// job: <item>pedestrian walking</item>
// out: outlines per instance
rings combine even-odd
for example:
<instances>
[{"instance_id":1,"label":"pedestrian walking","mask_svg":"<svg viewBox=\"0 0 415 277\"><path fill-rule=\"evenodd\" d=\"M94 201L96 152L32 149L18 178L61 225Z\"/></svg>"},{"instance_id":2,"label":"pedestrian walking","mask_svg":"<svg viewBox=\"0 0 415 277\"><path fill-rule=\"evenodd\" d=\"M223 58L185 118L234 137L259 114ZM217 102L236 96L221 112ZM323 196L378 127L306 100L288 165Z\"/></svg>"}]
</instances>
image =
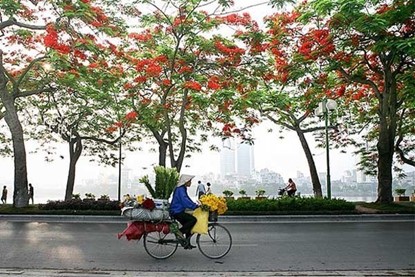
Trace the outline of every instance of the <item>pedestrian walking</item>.
<instances>
[{"instance_id":1,"label":"pedestrian walking","mask_svg":"<svg viewBox=\"0 0 415 277\"><path fill-rule=\"evenodd\" d=\"M200 199L202 195L206 194L206 190L204 185L199 179L198 184L196 191L196 195L198 198L199 199Z\"/></svg>"},{"instance_id":2,"label":"pedestrian walking","mask_svg":"<svg viewBox=\"0 0 415 277\"><path fill-rule=\"evenodd\" d=\"M29 183L29 191L28 195L29 197L29 201L32 200L32 206L34 203L34 189L31 183Z\"/></svg>"},{"instance_id":3,"label":"pedestrian walking","mask_svg":"<svg viewBox=\"0 0 415 277\"><path fill-rule=\"evenodd\" d=\"M3 188L1 200L2 202L2 204L6 204L7 200L7 191L8 193L7 188L5 185Z\"/></svg>"},{"instance_id":4,"label":"pedestrian walking","mask_svg":"<svg viewBox=\"0 0 415 277\"><path fill-rule=\"evenodd\" d=\"M207 183L207 187L206 194L211 194L212 193L211 190L211 185L208 181Z\"/></svg>"}]
</instances>

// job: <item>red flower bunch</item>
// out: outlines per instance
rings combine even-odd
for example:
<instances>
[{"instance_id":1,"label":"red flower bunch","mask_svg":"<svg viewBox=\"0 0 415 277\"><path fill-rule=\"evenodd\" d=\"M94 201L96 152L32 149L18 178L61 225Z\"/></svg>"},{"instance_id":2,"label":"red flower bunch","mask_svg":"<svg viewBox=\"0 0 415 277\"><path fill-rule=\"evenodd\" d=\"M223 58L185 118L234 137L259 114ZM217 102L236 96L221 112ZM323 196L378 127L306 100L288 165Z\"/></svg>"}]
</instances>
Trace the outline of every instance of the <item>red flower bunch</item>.
<instances>
[{"instance_id":1,"label":"red flower bunch","mask_svg":"<svg viewBox=\"0 0 415 277\"><path fill-rule=\"evenodd\" d=\"M155 208L155 204L153 200L149 198L148 198L144 200L142 204L143 208L150 210L153 210Z\"/></svg>"},{"instance_id":2,"label":"red flower bunch","mask_svg":"<svg viewBox=\"0 0 415 277\"><path fill-rule=\"evenodd\" d=\"M187 81L184 85L185 88L188 88L194 90L200 91L202 87L201 86L198 82L194 81Z\"/></svg>"}]
</instances>

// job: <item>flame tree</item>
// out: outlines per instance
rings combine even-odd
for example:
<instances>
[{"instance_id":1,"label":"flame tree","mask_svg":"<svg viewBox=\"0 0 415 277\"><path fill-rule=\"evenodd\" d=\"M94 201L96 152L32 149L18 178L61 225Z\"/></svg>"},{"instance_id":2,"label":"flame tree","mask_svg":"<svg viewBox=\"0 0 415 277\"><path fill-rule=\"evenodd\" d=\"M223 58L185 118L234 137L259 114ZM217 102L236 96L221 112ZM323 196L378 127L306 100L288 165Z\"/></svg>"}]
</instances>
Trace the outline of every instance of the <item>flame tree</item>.
<instances>
[{"instance_id":1,"label":"flame tree","mask_svg":"<svg viewBox=\"0 0 415 277\"><path fill-rule=\"evenodd\" d=\"M36 99L42 102L42 97L55 91L64 80L76 82L79 75L77 68L83 66L77 60L87 58L94 59L94 52L100 47L105 49L105 41L100 42L92 34L105 33L112 36L119 29L113 25L102 9L92 4L91 0L67 1L18 1L6 0L1 2L0 7L1 18L0 27L2 34L0 38L1 44L9 47L0 50L0 95L1 103L4 108L4 118L10 131L12 140L15 172L14 173L14 186L13 205L17 207L23 207L28 204L27 183L27 169L24 131L19 116L19 111L26 103L26 99ZM49 74L45 67L46 63L53 65L56 74Z\"/></svg>"},{"instance_id":2,"label":"flame tree","mask_svg":"<svg viewBox=\"0 0 415 277\"><path fill-rule=\"evenodd\" d=\"M123 2L131 23L140 18L139 25L130 29L128 40L123 49L125 70L129 76L124 85L129 94L131 105L138 114L137 123L145 127L158 144L159 165L166 166L166 159L170 159L170 166L175 168L180 172L185 157L192 151L200 151L201 142L207 141L209 131L214 132L213 126L218 124L227 135L241 131L230 122L232 104L231 92L242 86L234 76L234 69L241 65L246 51L221 33L230 31L226 26L248 26L255 24L248 14L219 14L225 9L229 8L233 1L187 1L183 0L165 1L132 1L129 6L127 1ZM197 136L201 131L202 137L199 141Z\"/></svg>"},{"instance_id":3,"label":"flame tree","mask_svg":"<svg viewBox=\"0 0 415 277\"><path fill-rule=\"evenodd\" d=\"M314 195L318 197L322 197L321 185L311 149L305 135L325 128L318 126L313 112L320 100L324 99L328 81L327 74L321 70L323 61L319 60L317 54L313 59L309 59L310 54L303 50L305 38L312 37L316 40L322 41L323 36L298 21L300 14L296 8L292 11L276 13L265 18L266 30L253 30L238 33L237 37L245 42L250 53L251 61L246 69L250 72L249 77L256 79L256 88L248 93L245 102L252 108L259 111L263 116L283 129L296 132L308 163ZM332 43L324 44L319 51L332 51Z\"/></svg>"},{"instance_id":4,"label":"flame tree","mask_svg":"<svg viewBox=\"0 0 415 277\"><path fill-rule=\"evenodd\" d=\"M414 166L414 128L414 78L415 50L414 46L415 22L415 2L411 0L405 1L401 0L389 1L377 0L359 1L355 0L351 1L335 0L337 1L315 0L308 3L302 11L302 20L314 25L319 32L328 34L325 41L332 41L333 49L328 52L321 51L319 41L310 37L307 41L304 50L310 53L310 58L316 55L325 60L324 71L337 74L337 81L327 94L341 97L350 108L354 115L351 119L356 126L363 125L370 131L364 139L369 143L374 142L376 146L376 151L372 152L368 149L363 149L359 152L364 156L362 165L376 165L375 170L378 181L378 195L377 202L384 203L393 201L392 194L393 166L395 152L401 162Z\"/></svg>"}]
</instances>

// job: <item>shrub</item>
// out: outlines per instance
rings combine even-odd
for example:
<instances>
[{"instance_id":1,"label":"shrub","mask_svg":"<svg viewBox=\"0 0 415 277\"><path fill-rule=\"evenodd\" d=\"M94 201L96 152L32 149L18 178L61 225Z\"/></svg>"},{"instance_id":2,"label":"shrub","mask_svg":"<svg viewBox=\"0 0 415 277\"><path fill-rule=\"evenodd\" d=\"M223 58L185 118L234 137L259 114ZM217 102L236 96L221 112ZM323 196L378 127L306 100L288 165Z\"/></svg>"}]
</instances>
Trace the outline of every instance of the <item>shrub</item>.
<instances>
[{"instance_id":1,"label":"shrub","mask_svg":"<svg viewBox=\"0 0 415 277\"><path fill-rule=\"evenodd\" d=\"M114 200L115 201L97 201L95 200L83 201L79 199L74 199L67 201L49 201L45 204L39 204L38 206L40 210L120 210L119 202Z\"/></svg>"},{"instance_id":2,"label":"shrub","mask_svg":"<svg viewBox=\"0 0 415 277\"><path fill-rule=\"evenodd\" d=\"M85 193L85 197L84 200L95 200L95 195L91 193Z\"/></svg>"},{"instance_id":3,"label":"shrub","mask_svg":"<svg viewBox=\"0 0 415 277\"><path fill-rule=\"evenodd\" d=\"M398 196L402 196L405 195L406 189L402 188L399 188L395 189L395 191Z\"/></svg>"},{"instance_id":4,"label":"shrub","mask_svg":"<svg viewBox=\"0 0 415 277\"><path fill-rule=\"evenodd\" d=\"M228 190L224 190L222 193L226 196L224 197L232 197L234 193L232 191Z\"/></svg>"},{"instance_id":5,"label":"shrub","mask_svg":"<svg viewBox=\"0 0 415 277\"><path fill-rule=\"evenodd\" d=\"M259 197L263 197L264 196L266 191L263 189L259 189L255 191L255 192L258 198Z\"/></svg>"},{"instance_id":6,"label":"shrub","mask_svg":"<svg viewBox=\"0 0 415 277\"><path fill-rule=\"evenodd\" d=\"M286 198L270 199L259 200L251 199L243 199L227 200L228 210L230 213L234 212L238 213L247 212L282 213L292 212L305 213L310 212L315 213L321 211L354 211L355 207L354 203L348 202L342 199L311 198L287 197Z\"/></svg>"}]
</instances>

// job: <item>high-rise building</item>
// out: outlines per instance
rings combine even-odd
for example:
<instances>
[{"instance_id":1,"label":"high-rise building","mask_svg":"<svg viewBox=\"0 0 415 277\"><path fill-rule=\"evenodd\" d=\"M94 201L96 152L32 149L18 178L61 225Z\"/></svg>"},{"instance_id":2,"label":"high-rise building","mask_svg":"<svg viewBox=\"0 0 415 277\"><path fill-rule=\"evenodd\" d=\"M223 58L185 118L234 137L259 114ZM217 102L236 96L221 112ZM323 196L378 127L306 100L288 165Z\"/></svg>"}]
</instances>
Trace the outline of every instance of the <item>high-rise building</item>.
<instances>
[{"instance_id":1,"label":"high-rise building","mask_svg":"<svg viewBox=\"0 0 415 277\"><path fill-rule=\"evenodd\" d=\"M245 143L237 143L234 138L228 138L222 141L222 148L220 154L220 169L222 177L233 175L246 176L250 177L254 171L254 155L253 146Z\"/></svg>"},{"instance_id":2,"label":"high-rise building","mask_svg":"<svg viewBox=\"0 0 415 277\"><path fill-rule=\"evenodd\" d=\"M235 157L236 159L235 152L235 146L234 139L228 138L224 140L223 139L220 155L220 173L222 177L225 177L230 175L234 175L236 172Z\"/></svg>"},{"instance_id":3,"label":"high-rise building","mask_svg":"<svg viewBox=\"0 0 415 277\"><path fill-rule=\"evenodd\" d=\"M237 145L237 153L236 151L237 159L237 174L241 176L251 176L254 171L254 157L253 146L249 144L245 143L241 143Z\"/></svg>"}]
</instances>

